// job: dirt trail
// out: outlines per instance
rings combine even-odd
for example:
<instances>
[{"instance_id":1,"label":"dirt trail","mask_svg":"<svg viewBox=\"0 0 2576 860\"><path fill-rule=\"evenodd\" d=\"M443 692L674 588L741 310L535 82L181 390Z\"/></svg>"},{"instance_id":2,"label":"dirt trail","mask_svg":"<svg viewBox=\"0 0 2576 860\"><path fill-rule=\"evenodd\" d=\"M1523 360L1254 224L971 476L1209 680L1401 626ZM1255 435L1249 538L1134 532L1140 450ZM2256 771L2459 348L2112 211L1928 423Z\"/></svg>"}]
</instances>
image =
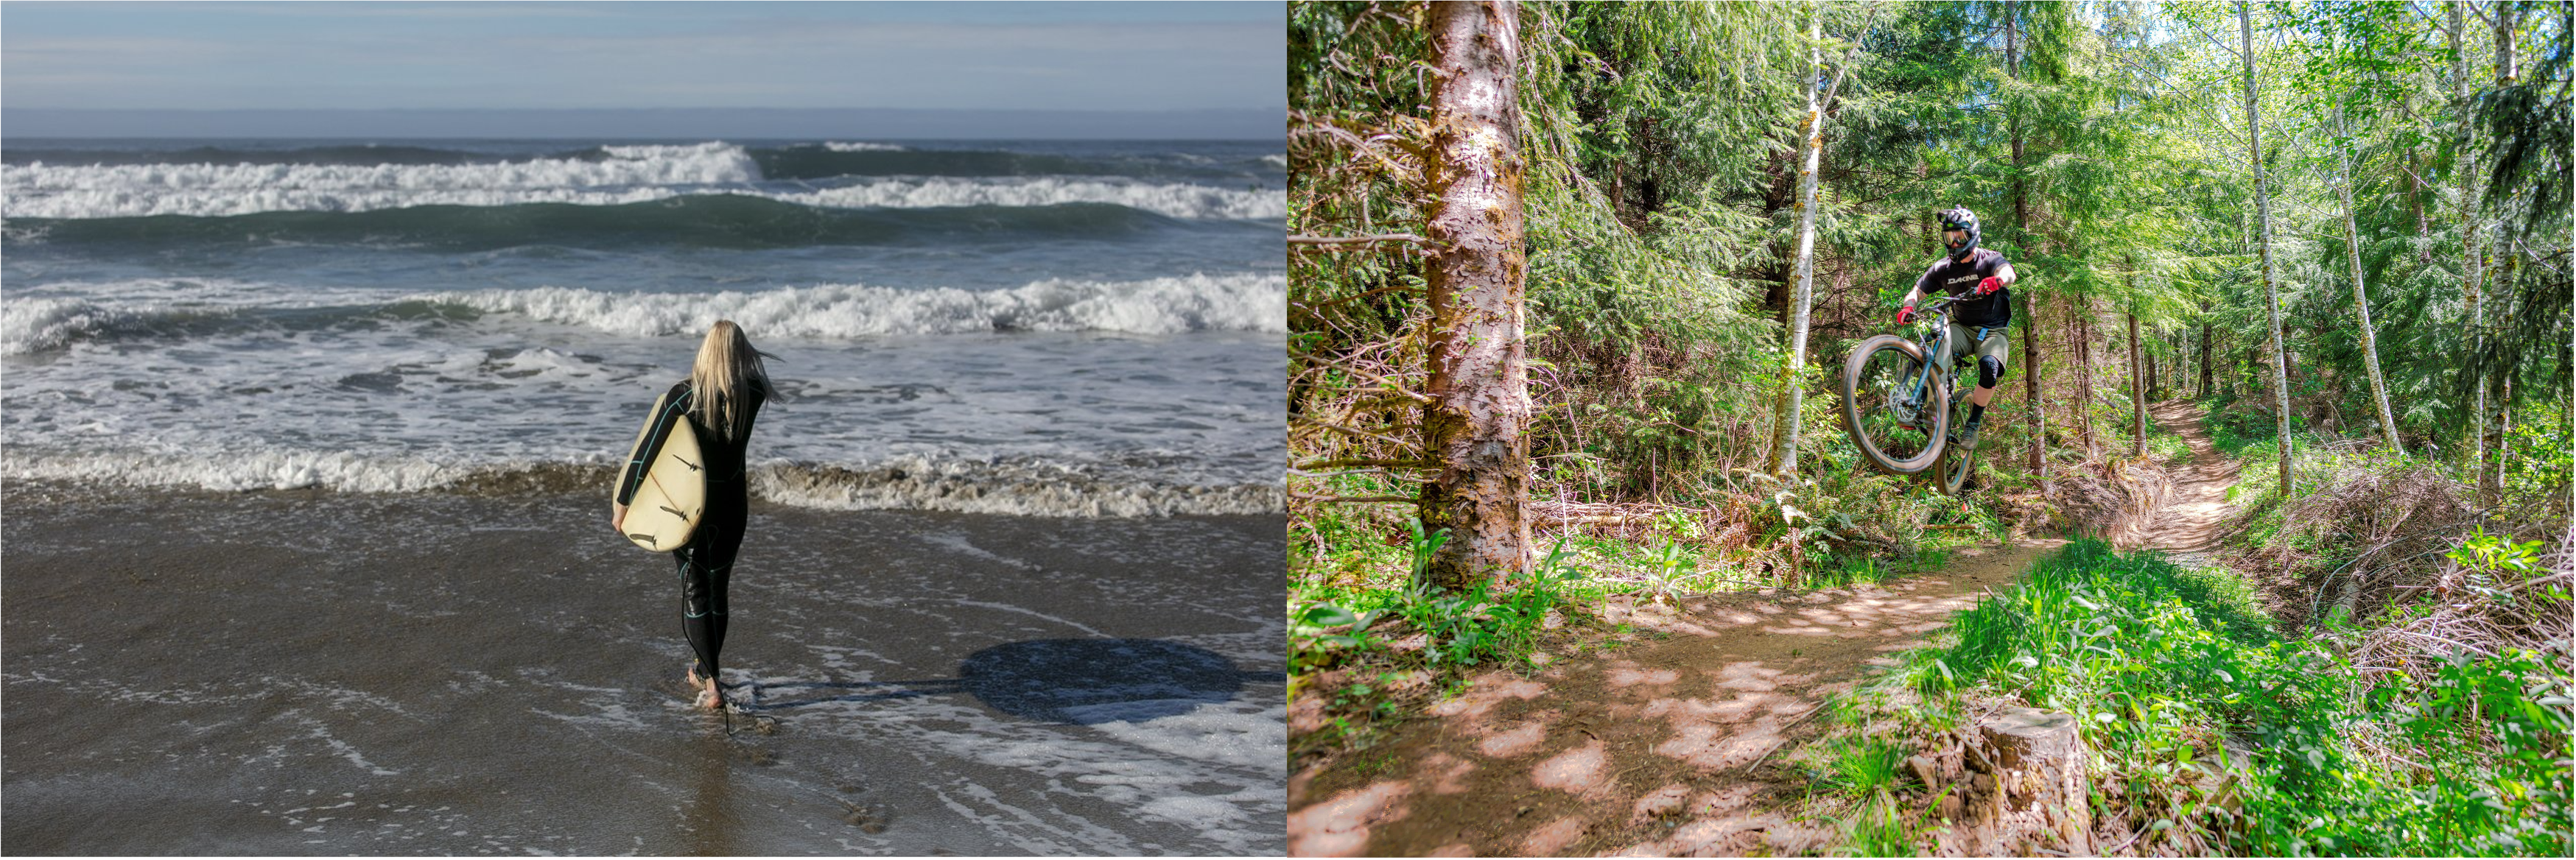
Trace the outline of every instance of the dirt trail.
<instances>
[{"instance_id":1,"label":"dirt trail","mask_svg":"<svg viewBox=\"0 0 2576 860\"><path fill-rule=\"evenodd\" d=\"M1921 644L1987 588L2000 589L2058 540L2025 540L2010 545L1957 552L1946 569L1875 587L1723 595L1684 601L1679 611L1608 611L1608 615L1668 636L1595 657L1568 659L1532 677L1497 671L1380 746L1303 769L1289 779L1291 856L1640 855L1784 854L1812 852L1838 838L1838 821L1796 822L1779 813L1805 794L1806 780L1776 758L1819 732L1815 713L1827 698L1864 680L1867 666L1894 663L1892 654ZM2190 407L2174 404L2155 411L2168 427L2186 428L2195 459L2169 505L2147 525L2148 545L2169 550L2199 549L2215 539L2233 469L2220 464Z\"/></svg>"},{"instance_id":2,"label":"dirt trail","mask_svg":"<svg viewBox=\"0 0 2576 860\"><path fill-rule=\"evenodd\" d=\"M2171 472L2175 491L2141 531L2141 547L2165 550L2177 557L2193 557L2215 544L2220 536L2220 527L2234 510L2226 498L2227 489L2238 481L2238 465L2219 454L2205 431L2203 409L2178 400L2149 406L2159 425L2172 430L2184 439L2192 452L2191 462Z\"/></svg>"}]
</instances>

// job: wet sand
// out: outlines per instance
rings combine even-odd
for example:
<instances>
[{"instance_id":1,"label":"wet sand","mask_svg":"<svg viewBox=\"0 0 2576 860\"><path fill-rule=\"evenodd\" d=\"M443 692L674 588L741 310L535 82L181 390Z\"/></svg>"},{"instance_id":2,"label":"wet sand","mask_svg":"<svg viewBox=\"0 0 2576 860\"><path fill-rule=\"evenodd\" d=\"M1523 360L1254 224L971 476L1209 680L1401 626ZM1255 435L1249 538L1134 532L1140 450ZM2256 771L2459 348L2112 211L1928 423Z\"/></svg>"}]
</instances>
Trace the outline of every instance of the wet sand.
<instances>
[{"instance_id":1,"label":"wet sand","mask_svg":"<svg viewBox=\"0 0 2576 860\"><path fill-rule=\"evenodd\" d=\"M1285 849L1282 518L1050 519L897 512L829 512L756 505L733 583L724 679L741 709L730 721L687 707L677 581L669 558L633 548L607 531L605 502L594 496L95 493L19 485L0 496L0 849L7 854L1282 854Z\"/></svg>"}]
</instances>

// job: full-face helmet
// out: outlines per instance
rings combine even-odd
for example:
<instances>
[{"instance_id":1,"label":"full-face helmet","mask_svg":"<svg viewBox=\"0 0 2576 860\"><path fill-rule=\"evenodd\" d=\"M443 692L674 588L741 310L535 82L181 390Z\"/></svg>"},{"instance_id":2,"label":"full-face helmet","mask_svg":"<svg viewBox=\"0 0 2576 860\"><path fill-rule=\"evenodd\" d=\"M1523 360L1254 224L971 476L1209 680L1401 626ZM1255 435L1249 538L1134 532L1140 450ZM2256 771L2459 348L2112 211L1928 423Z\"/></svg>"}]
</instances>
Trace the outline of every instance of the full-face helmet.
<instances>
[{"instance_id":1,"label":"full-face helmet","mask_svg":"<svg viewBox=\"0 0 2576 860\"><path fill-rule=\"evenodd\" d=\"M1965 261L1980 244L1981 233L1976 215L1966 207L1955 207L1938 213L1942 231L1945 233L1944 242L1953 261ZM1950 240L1945 234L1951 231L1965 231L1965 240Z\"/></svg>"}]
</instances>

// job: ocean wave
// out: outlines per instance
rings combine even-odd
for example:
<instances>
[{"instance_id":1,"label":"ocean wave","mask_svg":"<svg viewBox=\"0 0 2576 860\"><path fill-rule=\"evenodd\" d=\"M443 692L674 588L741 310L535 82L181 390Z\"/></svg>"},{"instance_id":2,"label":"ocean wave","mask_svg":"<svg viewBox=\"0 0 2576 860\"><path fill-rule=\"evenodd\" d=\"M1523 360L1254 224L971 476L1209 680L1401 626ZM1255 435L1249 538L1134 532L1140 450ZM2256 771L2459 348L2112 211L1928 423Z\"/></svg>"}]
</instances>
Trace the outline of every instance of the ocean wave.
<instances>
[{"instance_id":1,"label":"ocean wave","mask_svg":"<svg viewBox=\"0 0 2576 860\"><path fill-rule=\"evenodd\" d=\"M433 166L478 168L466 171L414 171L402 178L409 183L482 184L495 180L542 181L558 175L571 182L633 173L634 162L664 161L722 168L722 175L739 176L744 158L757 167L758 180L820 180L880 176L985 177L1060 175L1182 179L1216 182L1248 180L1285 165L1284 156L1217 159L1184 151L1127 150L1074 155L986 148L923 148L882 142L834 141L773 146L740 146L717 142L680 146L592 146L570 150L535 151L527 144L321 144L298 146L208 145L185 147L32 145L0 149L0 162L15 168L46 167L26 180L30 187L108 181L148 176L160 181L237 187L242 179L274 176L293 182L335 184L353 175L379 182L393 174L379 174L374 168ZM207 168L277 167L302 168L281 173ZM124 171L73 171L77 168L134 167Z\"/></svg>"},{"instance_id":2,"label":"ocean wave","mask_svg":"<svg viewBox=\"0 0 2576 860\"><path fill-rule=\"evenodd\" d=\"M925 208L971 206L1031 207L1076 202L1114 204L1188 220L1253 220L1286 218L1286 199L1284 191L1062 177L1041 177L1020 180L886 179L812 192L780 194L775 199L829 208Z\"/></svg>"},{"instance_id":3,"label":"ocean wave","mask_svg":"<svg viewBox=\"0 0 2576 860\"><path fill-rule=\"evenodd\" d=\"M446 165L505 162L511 158L503 154L424 146L366 144L274 148L201 146L180 149L19 147L0 150L0 161L10 165L50 164L72 166L205 164L212 165Z\"/></svg>"},{"instance_id":4,"label":"ocean wave","mask_svg":"<svg viewBox=\"0 0 2576 860\"><path fill-rule=\"evenodd\" d=\"M83 300L66 298L39 298L24 300L13 300L0 305L0 355L20 355L61 347L77 337L99 331L130 318L129 313L105 308Z\"/></svg>"},{"instance_id":5,"label":"ocean wave","mask_svg":"<svg viewBox=\"0 0 2576 860\"><path fill-rule=\"evenodd\" d=\"M551 181L501 175L507 165L470 167L308 168L332 177L286 175L266 182L254 174L296 174L306 167L188 165L144 167L7 168L8 217L16 219L80 220L169 216L226 217L274 213L360 213L429 206L504 207L543 204L613 207L697 197L736 196L830 208L926 208L972 206L1047 206L1084 203L1119 205L1185 220L1285 218L1285 191L1106 178L1046 176L1005 179L943 178L878 178L820 190L760 186L751 178L726 178L723 170L651 180L639 175L613 176L614 170ZM485 170L491 182L450 181L459 177L397 175L414 172ZM50 174L57 171L102 174L68 178Z\"/></svg>"},{"instance_id":6,"label":"ocean wave","mask_svg":"<svg viewBox=\"0 0 2576 860\"><path fill-rule=\"evenodd\" d=\"M502 205L426 205L347 212L275 211L218 217L171 215L74 219L12 218L8 242L69 247L100 245L133 248L203 245L349 244L473 251L534 246L589 248L667 247L772 248L842 245L891 245L1020 239L1115 240L1179 222L1146 210L1106 203L1062 203L1040 206L974 206L909 209L824 207L740 194L667 195L657 189L636 192L647 200L602 206L555 202Z\"/></svg>"},{"instance_id":7,"label":"ocean wave","mask_svg":"<svg viewBox=\"0 0 2576 860\"><path fill-rule=\"evenodd\" d=\"M1281 513L1285 508L1284 487L1274 484L1195 485L1041 462L942 462L906 457L879 464L855 466L774 462L753 467L748 486L755 499L793 507L851 510L911 510L1055 517L1112 518ZM614 478L615 467L603 464L543 463L456 465L419 458L367 456L348 452L229 451L219 458L197 458L160 452L33 453L15 449L0 459L0 474L14 481L157 489L189 489L227 492L318 489L360 493L453 492L495 496L603 492Z\"/></svg>"},{"instance_id":8,"label":"ocean wave","mask_svg":"<svg viewBox=\"0 0 2576 860\"><path fill-rule=\"evenodd\" d=\"M718 142L685 146L602 147L600 158L549 158L509 162L465 164L223 164L7 165L0 173L0 186L8 193L12 217L83 218L158 215L228 215L277 210L344 211L440 203L491 205L519 202L577 202L566 196L622 189L629 194L645 187L744 184L760 181L759 167L741 147Z\"/></svg>"},{"instance_id":9,"label":"ocean wave","mask_svg":"<svg viewBox=\"0 0 2576 860\"><path fill-rule=\"evenodd\" d=\"M1142 176L1205 173L1154 159L1120 158L1079 158L1043 153L1027 153L998 150L923 150L900 147L853 149L838 145L814 146L804 145L772 149L757 149L750 152L766 178L773 180L808 180L853 177L911 176L916 177L1001 177L1067 175Z\"/></svg>"},{"instance_id":10,"label":"ocean wave","mask_svg":"<svg viewBox=\"0 0 2576 860\"><path fill-rule=\"evenodd\" d=\"M26 355L61 349L77 342L159 337L204 338L257 330L285 333L423 321L469 323L483 314L507 314L616 334L649 337L700 331L715 319L730 318L766 335L838 341L868 336L964 334L1015 331L1171 334L1204 331L1283 331L1285 277L1239 272L1114 283L1052 279L1003 290L918 289L833 285L708 294L628 293L558 287L389 296L380 292L286 288L249 282L154 279L36 287L45 292L77 292L79 297L18 294L0 300L0 355Z\"/></svg>"},{"instance_id":11,"label":"ocean wave","mask_svg":"<svg viewBox=\"0 0 2576 860\"><path fill-rule=\"evenodd\" d=\"M1049 279L1006 290L900 289L859 285L830 285L757 292L727 292L710 295L616 293L564 287L436 293L415 298L629 335L654 336L697 331L717 319L731 319L767 336L838 339L891 334L951 334L1002 331L1087 331L1158 334L1200 331L1284 331L1286 281L1284 275L1240 273L1163 278L1132 282L1101 282Z\"/></svg>"},{"instance_id":12,"label":"ocean wave","mask_svg":"<svg viewBox=\"0 0 2576 860\"><path fill-rule=\"evenodd\" d=\"M72 297L12 298L0 304L0 355L24 355L62 348L75 341L129 334L168 334L184 332L194 324L229 316L229 311L220 308L176 307L154 303L123 307Z\"/></svg>"}]
</instances>

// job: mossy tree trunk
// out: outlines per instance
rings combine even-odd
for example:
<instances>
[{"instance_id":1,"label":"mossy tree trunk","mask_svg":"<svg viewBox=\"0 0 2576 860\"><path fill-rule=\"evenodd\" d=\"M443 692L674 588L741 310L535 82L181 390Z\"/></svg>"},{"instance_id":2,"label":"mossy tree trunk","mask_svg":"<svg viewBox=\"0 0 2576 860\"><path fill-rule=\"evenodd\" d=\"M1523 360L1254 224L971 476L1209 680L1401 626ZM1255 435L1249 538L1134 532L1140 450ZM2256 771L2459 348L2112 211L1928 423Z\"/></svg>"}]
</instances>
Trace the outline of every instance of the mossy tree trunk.
<instances>
[{"instance_id":1,"label":"mossy tree trunk","mask_svg":"<svg viewBox=\"0 0 2576 860\"><path fill-rule=\"evenodd\" d=\"M1435 154L1427 187L1438 201L1426 228L1437 249L1425 269L1431 315L1428 384L1424 421L1426 449L1439 461L1439 473L1422 490L1420 512L1427 529L1448 529L1450 536L1428 565L1430 584L1455 590L1478 580L1514 578L1529 568L1527 427L1532 414L1524 357L1525 250L1522 188L1525 165L1516 134L1520 124L1516 81L1519 47L1517 10L1509 0L1431 3L1429 24L1437 83L1431 96Z\"/></svg>"}]
</instances>

